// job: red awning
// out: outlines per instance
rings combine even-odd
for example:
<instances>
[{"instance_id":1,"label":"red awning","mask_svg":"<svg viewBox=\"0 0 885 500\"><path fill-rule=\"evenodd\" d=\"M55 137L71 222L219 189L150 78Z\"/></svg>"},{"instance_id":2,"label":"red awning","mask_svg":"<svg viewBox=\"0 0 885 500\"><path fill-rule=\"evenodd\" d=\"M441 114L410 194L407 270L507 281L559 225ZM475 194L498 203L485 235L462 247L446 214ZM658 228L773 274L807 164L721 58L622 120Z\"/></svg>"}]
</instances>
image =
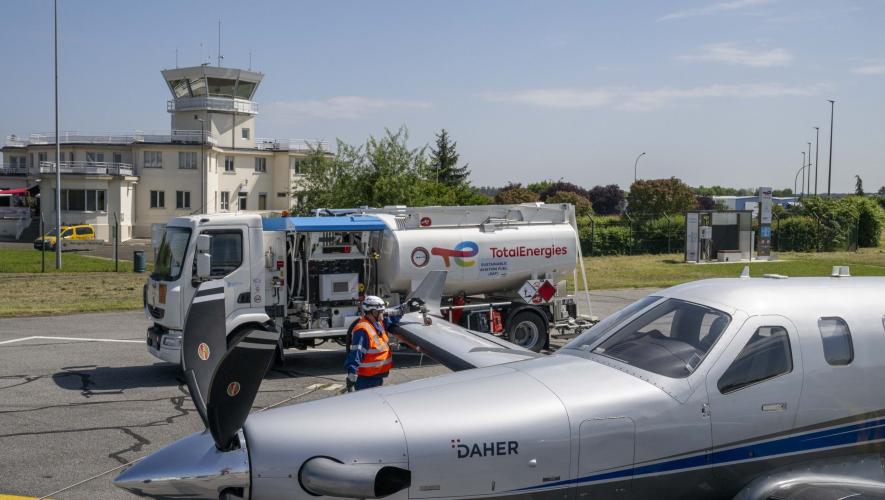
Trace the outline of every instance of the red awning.
<instances>
[{"instance_id":1,"label":"red awning","mask_svg":"<svg viewBox=\"0 0 885 500\"><path fill-rule=\"evenodd\" d=\"M27 188L16 188L18 189L0 190L0 194L21 195L25 195L29 192Z\"/></svg>"}]
</instances>

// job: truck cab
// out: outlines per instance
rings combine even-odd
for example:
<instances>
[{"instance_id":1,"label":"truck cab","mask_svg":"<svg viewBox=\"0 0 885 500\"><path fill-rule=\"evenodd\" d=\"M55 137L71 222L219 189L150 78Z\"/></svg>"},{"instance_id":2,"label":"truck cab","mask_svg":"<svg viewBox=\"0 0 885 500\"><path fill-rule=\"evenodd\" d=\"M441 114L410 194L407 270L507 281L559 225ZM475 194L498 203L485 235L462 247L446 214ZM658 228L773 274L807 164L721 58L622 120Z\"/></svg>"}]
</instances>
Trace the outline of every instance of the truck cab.
<instances>
[{"instance_id":1,"label":"truck cab","mask_svg":"<svg viewBox=\"0 0 885 500\"><path fill-rule=\"evenodd\" d=\"M265 324L269 319L265 311L264 285L265 279L263 253L257 250L263 247L263 233L260 216L255 214L231 214L200 217L177 217L169 221L156 252L154 272L148 277L144 292L144 303L147 316L155 323L148 329L147 342L150 352L159 358L172 363L179 363L182 332L187 309L200 282L196 277L195 247L197 237L202 234L210 236L210 250L211 260L210 279L223 279L225 283L225 307L227 314L227 331L231 332L246 323Z\"/></svg>"}]
</instances>

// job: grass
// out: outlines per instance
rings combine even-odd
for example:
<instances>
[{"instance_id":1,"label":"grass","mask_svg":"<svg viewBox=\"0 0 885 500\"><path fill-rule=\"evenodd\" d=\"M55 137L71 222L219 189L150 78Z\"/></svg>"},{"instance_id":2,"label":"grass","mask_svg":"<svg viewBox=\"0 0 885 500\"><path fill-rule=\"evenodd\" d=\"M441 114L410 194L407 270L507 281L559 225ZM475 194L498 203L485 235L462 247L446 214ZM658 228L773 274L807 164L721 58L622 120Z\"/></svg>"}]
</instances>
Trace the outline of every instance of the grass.
<instances>
[{"instance_id":1,"label":"grass","mask_svg":"<svg viewBox=\"0 0 885 500\"><path fill-rule=\"evenodd\" d=\"M0 317L48 315L137 309L142 306L142 288L147 274L132 273L132 262L120 261L120 273L114 273L114 262L108 259L65 253L62 258L62 270L55 270L54 253L46 253L46 273L40 273L41 261L41 252L35 250L15 249L0 249Z\"/></svg>"},{"instance_id":2,"label":"grass","mask_svg":"<svg viewBox=\"0 0 885 500\"><path fill-rule=\"evenodd\" d=\"M829 276L833 265L849 265L852 276L885 276L885 250L881 248L864 248L857 252L804 253L788 252L779 253L777 261L745 263L709 264L684 264L682 254L594 257L585 259L589 289L600 289L654 287L664 287L699 279L723 277L738 277L745 266L749 264L751 276L760 276L765 273L780 274L790 276Z\"/></svg>"}]
</instances>

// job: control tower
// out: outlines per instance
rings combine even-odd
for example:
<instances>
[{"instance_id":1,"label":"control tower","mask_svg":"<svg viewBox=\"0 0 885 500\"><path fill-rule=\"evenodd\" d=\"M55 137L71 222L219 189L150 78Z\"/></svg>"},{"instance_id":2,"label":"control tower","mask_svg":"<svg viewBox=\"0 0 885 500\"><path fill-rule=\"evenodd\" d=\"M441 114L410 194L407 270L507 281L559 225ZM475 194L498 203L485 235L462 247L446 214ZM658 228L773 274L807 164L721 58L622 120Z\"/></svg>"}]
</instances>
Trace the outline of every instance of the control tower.
<instances>
[{"instance_id":1,"label":"control tower","mask_svg":"<svg viewBox=\"0 0 885 500\"><path fill-rule=\"evenodd\" d=\"M257 104L252 99L263 77L261 73L231 68L215 67L207 65L163 70L162 74L174 98L167 102L167 110L171 115L171 130L176 131L201 131L201 119L203 130L212 137L219 146L234 148L247 148L251 149L255 147L255 117L258 112Z\"/></svg>"}]
</instances>

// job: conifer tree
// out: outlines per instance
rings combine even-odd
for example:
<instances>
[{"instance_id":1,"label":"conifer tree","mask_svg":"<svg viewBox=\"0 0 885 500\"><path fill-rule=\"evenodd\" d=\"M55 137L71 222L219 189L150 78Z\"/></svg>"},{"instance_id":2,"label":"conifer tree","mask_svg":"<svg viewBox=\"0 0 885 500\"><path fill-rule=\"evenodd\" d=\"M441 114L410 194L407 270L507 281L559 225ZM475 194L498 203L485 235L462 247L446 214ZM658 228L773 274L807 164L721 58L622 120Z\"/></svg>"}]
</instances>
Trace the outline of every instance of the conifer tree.
<instances>
[{"instance_id":1,"label":"conifer tree","mask_svg":"<svg viewBox=\"0 0 885 500\"><path fill-rule=\"evenodd\" d=\"M457 143L451 140L446 129L442 129L436 136L436 147L431 149L431 153L430 164L432 171L435 175L437 182L452 187L456 187L461 185L466 182L469 175L469 163L458 167L459 155L456 150Z\"/></svg>"}]
</instances>

